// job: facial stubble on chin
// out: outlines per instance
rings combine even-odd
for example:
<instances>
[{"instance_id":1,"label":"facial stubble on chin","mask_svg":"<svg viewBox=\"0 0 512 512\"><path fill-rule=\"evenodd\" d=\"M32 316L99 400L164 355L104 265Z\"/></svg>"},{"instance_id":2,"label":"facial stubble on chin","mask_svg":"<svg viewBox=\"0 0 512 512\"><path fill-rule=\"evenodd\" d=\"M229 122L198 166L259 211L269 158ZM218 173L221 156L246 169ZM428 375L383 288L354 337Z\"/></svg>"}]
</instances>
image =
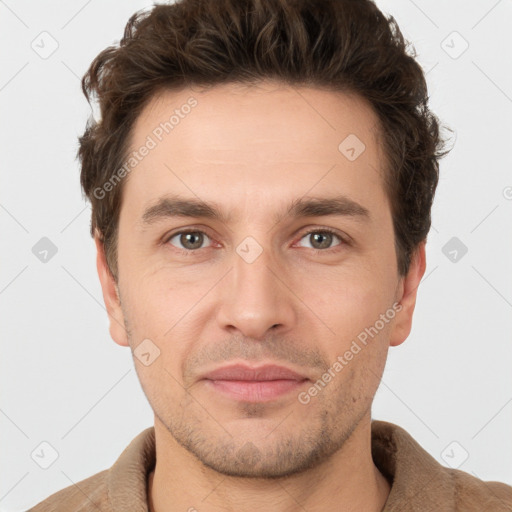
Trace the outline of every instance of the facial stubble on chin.
<instances>
[{"instance_id":1,"label":"facial stubble on chin","mask_svg":"<svg viewBox=\"0 0 512 512\"><path fill-rule=\"evenodd\" d=\"M218 424L206 412L199 417L194 414L184 415L181 410L178 418L167 413L168 419L156 415L176 442L194 456L197 461L216 472L227 476L247 478L280 479L298 474L316 467L330 458L342 448L368 410L364 407L355 418L346 408L355 403L350 396L339 409L327 403L315 414L316 421L298 425L296 421L287 421L286 415L277 416L275 421L276 429L263 438L236 439ZM238 417L251 421L265 418L267 410L266 404L239 403L237 407ZM193 402L182 405L190 411ZM350 419L348 426L343 423ZM272 441L266 441L268 436ZM194 411L201 411L200 407Z\"/></svg>"}]
</instances>

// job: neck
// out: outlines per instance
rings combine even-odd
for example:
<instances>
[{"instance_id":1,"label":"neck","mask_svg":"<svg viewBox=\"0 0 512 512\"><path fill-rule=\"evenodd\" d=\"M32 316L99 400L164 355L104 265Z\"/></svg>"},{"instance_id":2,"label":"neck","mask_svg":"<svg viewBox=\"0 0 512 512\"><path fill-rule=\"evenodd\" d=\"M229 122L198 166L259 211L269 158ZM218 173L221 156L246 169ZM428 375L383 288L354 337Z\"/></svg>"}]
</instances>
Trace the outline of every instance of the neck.
<instances>
[{"instance_id":1,"label":"neck","mask_svg":"<svg viewBox=\"0 0 512 512\"><path fill-rule=\"evenodd\" d=\"M374 464L371 455L371 423L369 412L357 426L339 451L319 466L298 474L280 479L265 479L232 477L221 474L205 466L191 454L177 443L164 426L155 417L156 465L148 480L148 500L150 512L198 511L205 512L227 511L248 512L268 511L289 512L306 509L310 512L318 512L328 510L381 512L390 493L390 485Z\"/></svg>"}]
</instances>

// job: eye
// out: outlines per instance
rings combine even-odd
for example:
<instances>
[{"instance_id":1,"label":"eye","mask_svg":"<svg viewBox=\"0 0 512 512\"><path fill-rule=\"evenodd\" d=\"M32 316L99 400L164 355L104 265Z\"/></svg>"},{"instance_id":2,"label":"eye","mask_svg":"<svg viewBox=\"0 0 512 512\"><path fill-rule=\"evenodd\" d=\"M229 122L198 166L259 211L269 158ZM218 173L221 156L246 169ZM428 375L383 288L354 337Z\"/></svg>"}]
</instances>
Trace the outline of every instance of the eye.
<instances>
[{"instance_id":1,"label":"eye","mask_svg":"<svg viewBox=\"0 0 512 512\"><path fill-rule=\"evenodd\" d=\"M203 248L203 244L207 238L208 240L209 238L207 234L201 231L197 230L194 231L191 230L187 231L181 231L170 236L167 240L168 243L179 249L186 251L192 251ZM178 241L175 243L172 242L175 238ZM175 244L181 244L181 247Z\"/></svg>"},{"instance_id":2,"label":"eye","mask_svg":"<svg viewBox=\"0 0 512 512\"><path fill-rule=\"evenodd\" d=\"M181 251L189 253L209 246L204 244L211 239L206 233L200 230L182 230L171 235L164 243L169 243ZM345 239L334 231L326 228L318 229L318 228L305 233L300 240L308 240L310 244L305 246L317 251L325 251L336 247L348 243ZM338 239L338 243L333 246L334 239Z\"/></svg>"},{"instance_id":3,"label":"eye","mask_svg":"<svg viewBox=\"0 0 512 512\"><path fill-rule=\"evenodd\" d=\"M345 241L342 237L331 230L323 228L324 229L318 229L312 230L304 234L301 240L305 239L311 242L310 243L309 247L315 250L322 250L322 251L333 248L332 244L334 239L338 239L339 243L334 246L342 245Z\"/></svg>"}]
</instances>

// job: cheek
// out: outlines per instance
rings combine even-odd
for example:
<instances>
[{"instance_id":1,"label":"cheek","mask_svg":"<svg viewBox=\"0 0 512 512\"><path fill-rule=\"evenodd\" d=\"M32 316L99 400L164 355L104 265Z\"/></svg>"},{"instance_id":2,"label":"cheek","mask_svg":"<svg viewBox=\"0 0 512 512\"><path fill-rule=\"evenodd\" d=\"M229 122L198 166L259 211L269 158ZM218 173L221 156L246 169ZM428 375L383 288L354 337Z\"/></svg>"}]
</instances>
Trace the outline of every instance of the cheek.
<instances>
[{"instance_id":1,"label":"cheek","mask_svg":"<svg viewBox=\"0 0 512 512\"><path fill-rule=\"evenodd\" d=\"M180 374L178 370L180 364L201 338L201 329L206 319L199 316L203 310L199 303L211 286L208 280L189 280L185 283L182 279L177 279L175 273L158 271L153 273L146 271L138 277L133 276L133 280L122 289L123 310L130 327L131 335L131 344L136 347L142 340L148 339L155 343L160 351L159 362L177 378Z\"/></svg>"},{"instance_id":2,"label":"cheek","mask_svg":"<svg viewBox=\"0 0 512 512\"><path fill-rule=\"evenodd\" d=\"M327 288L328 292L311 297L308 305L329 327L331 331L330 341L326 349L333 363L338 356L350 351L357 352L357 355L347 354L350 358L358 359L361 364L366 359L366 355L361 358L362 352L373 352L378 349L375 345L387 346L386 341L394 314L385 314L392 309L393 301L392 289L386 283L378 282L376 275L369 272L354 272L341 277L331 279ZM383 322L381 315L386 315Z\"/></svg>"},{"instance_id":3,"label":"cheek","mask_svg":"<svg viewBox=\"0 0 512 512\"><path fill-rule=\"evenodd\" d=\"M310 287L311 292L310 299L323 311L344 325L352 323L359 325L365 324L369 320L378 318L380 313L385 311L390 305L390 283L384 282L389 278L374 267L369 269L359 265L358 266L344 267L328 275L324 275L322 279L318 279L313 276L304 276L308 283L315 283L315 287ZM324 284L319 286L320 281Z\"/></svg>"},{"instance_id":4,"label":"cheek","mask_svg":"<svg viewBox=\"0 0 512 512\"><path fill-rule=\"evenodd\" d=\"M153 288L149 282L134 280L124 286L120 285L122 309L125 321L129 330L129 342L133 349L136 349L143 340L151 340L158 348L161 351L163 347L163 341L166 337L166 333L171 329L176 322L175 315L172 306L172 301L164 300L162 294Z\"/></svg>"}]
</instances>

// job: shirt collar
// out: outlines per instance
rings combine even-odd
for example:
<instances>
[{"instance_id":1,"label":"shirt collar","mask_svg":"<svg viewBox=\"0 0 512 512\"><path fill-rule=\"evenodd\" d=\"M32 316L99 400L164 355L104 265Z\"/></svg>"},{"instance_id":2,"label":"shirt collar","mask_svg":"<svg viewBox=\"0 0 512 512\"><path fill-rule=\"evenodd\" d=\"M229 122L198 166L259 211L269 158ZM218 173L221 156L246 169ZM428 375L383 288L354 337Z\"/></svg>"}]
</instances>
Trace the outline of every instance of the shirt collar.
<instances>
[{"instance_id":1,"label":"shirt collar","mask_svg":"<svg viewBox=\"0 0 512 512\"><path fill-rule=\"evenodd\" d=\"M454 486L446 484L452 475L429 454L402 428L394 424L373 419L371 424L372 446L372 457L377 468L390 481L391 491L382 512L402 510L407 503L407 510L422 510L425 504L439 505L440 509L450 509L450 505L454 504ZM147 482L149 473L154 469L156 460L154 427L149 427L140 433L123 452L110 470L107 479L108 493L113 512L123 512L127 510L135 512L148 512L147 495Z\"/></svg>"}]
</instances>

